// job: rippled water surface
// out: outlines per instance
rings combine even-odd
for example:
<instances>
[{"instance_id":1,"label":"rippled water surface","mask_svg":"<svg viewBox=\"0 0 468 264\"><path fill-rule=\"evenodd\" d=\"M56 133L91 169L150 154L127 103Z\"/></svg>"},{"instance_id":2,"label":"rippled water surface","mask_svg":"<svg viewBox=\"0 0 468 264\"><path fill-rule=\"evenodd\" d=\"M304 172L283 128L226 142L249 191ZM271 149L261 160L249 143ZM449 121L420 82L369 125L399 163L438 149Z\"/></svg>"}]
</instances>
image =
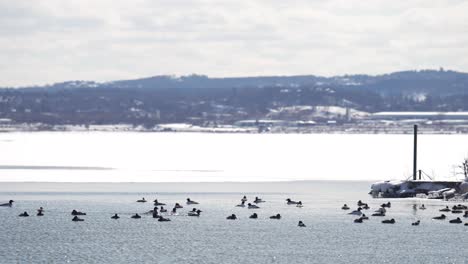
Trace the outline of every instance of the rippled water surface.
<instances>
[{"instance_id":1,"label":"rippled water surface","mask_svg":"<svg viewBox=\"0 0 468 264\"><path fill-rule=\"evenodd\" d=\"M373 210L385 200L371 199L367 194L370 182L307 181L303 182L263 183L113 183L96 184L74 183L0 183L0 201L16 200L12 208L0 207L1 230L0 243L0 263L364 263L467 263L468 254L466 250L468 227L429 219L438 214L444 202L413 199L391 200L392 206L386 218L395 218L397 222L393 225L380 224L382 218L374 217L362 224L353 223L354 216L348 215L339 208L346 202L354 209L358 199L368 202ZM191 207L179 210L179 215L169 217L171 222L158 222L149 215L143 215L142 219L130 219L131 214L146 212L152 208L151 203L135 203L141 197L151 200L156 198L172 207L175 202L183 203L187 197L200 202L199 208L203 211L200 217L187 217L187 212ZM266 200L256 212L260 215L258 220L247 219L253 210L234 207L245 193L251 200L256 195ZM70 213L72 209L86 211L85 222L72 222ZM304 208L286 205L285 201L287 197L304 202ZM34 210L41 206L45 208L45 216L37 217ZM413 204L425 204L428 209L413 211ZM239 218L235 221L229 221L224 218L234 212ZM272 220L267 217L277 213L284 217L280 220ZM28 211L32 216L25 218L17 217L22 211ZM410 224L417 219L421 219L421 226L415 227ZM112 213L120 213L121 219L111 220ZM299 220L305 221L306 228L296 227ZM455 215L449 214L450 220Z\"/></svg>"}]
</instances>

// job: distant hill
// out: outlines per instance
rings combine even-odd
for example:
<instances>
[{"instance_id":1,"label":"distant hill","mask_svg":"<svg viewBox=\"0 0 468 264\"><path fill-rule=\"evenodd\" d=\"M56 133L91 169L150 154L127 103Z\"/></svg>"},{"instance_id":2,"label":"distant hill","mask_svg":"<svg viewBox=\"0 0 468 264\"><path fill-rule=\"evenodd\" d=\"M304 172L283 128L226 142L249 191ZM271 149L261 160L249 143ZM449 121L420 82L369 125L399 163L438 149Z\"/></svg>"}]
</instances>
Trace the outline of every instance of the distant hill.
<instances>
[{"instance_id":1,"label":"distant hill","mask_svg":"<svg viewBox=\"0 0 468 264\"><path fill-rule=\"evenodd\" d=\"M51 85L14 88L0 88L0 118L8 118L16 122L38 122L52 124L104 124L127 123L152 125L157 123L178 122L207 122L231 123L243 119L269 118L285 107L306 106L308 110L307 115L292 112L282 116L288 119L311 119L317 106L333 106L352 109L364 112L391 111L468 111L468 73L441 70L404 71L381 75L348 75L329 77L323 77L311 75L222 78L212 78L202 75L176 76L160 76L131 80L122 80L109 82L73 81L58 83Z\"/></svg>"}]
</instances>

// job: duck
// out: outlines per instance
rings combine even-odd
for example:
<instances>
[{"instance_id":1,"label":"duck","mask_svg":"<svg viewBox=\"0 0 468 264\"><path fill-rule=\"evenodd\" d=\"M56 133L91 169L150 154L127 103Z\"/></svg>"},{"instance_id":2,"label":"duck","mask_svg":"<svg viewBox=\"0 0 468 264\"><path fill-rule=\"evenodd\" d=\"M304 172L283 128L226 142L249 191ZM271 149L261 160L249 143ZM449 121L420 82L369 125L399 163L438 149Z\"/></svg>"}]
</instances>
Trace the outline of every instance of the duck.
<instances>
[{"instance_id":1,"label":"duck","mask_svg":"<svg viewBox=\"0 0 468 264\"><path fill-rule=\"evenodd\" d=\"M77 216L80 215L86 215L86 213L74 210L72 210L71 215Z\"/></svg>"},{"instance_id":2,"label":"duck","mask_svg":"<svg viewBox=\"0 0 468 264\"><path fill-rule=\"evenodd\" d=\"M464 205L458 204L459 205L454 205L452 208L452 210L464 210L468 209L468 207Z\"/></svg>"},{"instance_id":3,"label":"duck","mask_svg":"<svg viewBox=\"0 0 468 264\"><path fill-rule=\"evenodd\" d=\"M298 223L298 227L306 227L306 225L302 222L304 221L299 221Z\"/></svg>"},{"instance_id":4,"label":"duck","mask_svg":"<svg viewBox=\"0 0 468 264\"><path fill-rule=\"evenodd\" d=\"M40 211L41 213L44 211L43 207L41 207L38 209L37 210L38 214Z\"/></svg>"},{"instance_id":5,"label":"duck","mask_svg":"<svg viewBox=\"0 0 468 264\"><path fill-rule=\"evenodd\" d=\"M361 218L354 219L354 223L362 223L363 221L364 220L360 217Z\"/></svg>"},{"instance_id":6,"label":"duck","mask_svg":"<svg viewBox=\"0 0 468 264\"><path fill-rule=\"evenodd\" d=\"M237 218L238 217L234 214L233 214L229 216L225 219L230 220L236 220Z\"/></svg>"},{"instance_id":7,"label":"duck","mask_svg":"<svg viewBox=\"0 0 468 264\"><path fill-rule=\"evenodd\" d=\"M195 210L193 210L189 212L188 211L188 216L195 216L199 217L201 212L203 211L199 210L196 210L196 208L192 208Z\"/></svg>"},{"instance_id":8,"label":"duck","mask_svg":"<svg viewBox=\"0 0 468 264\"><path fill-rule=\"evenodd\" d=\"M277 215L270 216L270 219L279 219L277 220L281 219L281 215L279 214L275 214Z\"/></svg>"},{"instance_id":9,"label":"duck","mask_svg":"<svg viewBox=\"0 0 468 264\"><path fill-rule=\"evenodd\" d=\"M288 205L295 205L299 203L295 201L294 201L289 198L286 199Z\"/></svg>"},{"instance_id":10,"label":"duck","mask_svg":"<svg viewBox=\"0 0 468 264\"><path fill-rule=\"evenodd\" d=\"M370 218L364 214L361 215L363 216L359 217L364 220L368 220Z\"/></svg>"},{"instance_id":11,"label":"duck","mask_svg":"<svg viewBox=\"0 0 468 264\"><path fill-rule=\"evenodd\" d=\"M358 200L357 205L359 207L363 206L365 204L360 200Z\"/></svg>"},{"instance_id":12,"label":"duck","mask_svg":"<svg viewBox=\"0 0 468 264\"><path fill-rule=\"evenodd\" d=\"M455 214L460 214L464 212L461 210L452 210L452 213Z\"/></svg>"},{"instance_id":13,"label":"duck","mask_svg":"<svg viewBox=\"0 0 468 264\"><path fill-rule=\"evenodd\" d=\"M468 226L468 223L465 223L464 226Z\"/></svg>"},{"instance_id":14,"label":"duck","mask_svg":"<svg viewBox=\"0 0 468 264\"><path fill-rule=\"evenodd\" d=\"M255 197L254 203L261 203L266 202L261 199L257 197Z\"/></svg>"},{"instance_id":15,"label":"duck","mask_svg":"<svg viewBox=\"0 0 468 264\"><path fill-rule=\"evenodd\" d=\"M43 211L39 211L38 209L37 216L44 216L44 215Z\"/></svg>"},{"instance_id":16,"label":"duck","mask_svg":"<svg viewBox=\"0 0 468 264\"><path fill-rule=\"evenodd\" d=\"M463 217L468 217L468 211L465 211Z\"/></svg>"},{"instance_id":17,"label":"duck","mask_svg":"<svg viewBox=\"0 0 468 264\"><path fill-rule=\"evenodd\" d=\"M385 208L390 208L391 207L391 203L389 202L385 203L380 206L383 208L387 207Z\"/></svg>"},{"instance_id":18,"label":"duck","mask_svg":"<svg viewBox=\"0 0 468 264\"><path fill-rule=\"evenodd\" d=\"M236 205L236 207L245 207L245 201L241 201L241 204Z\"/></svg>"},{"instance_id":19,"label":"duck","mask_svg":"<svg viewBox=\"0 0 468 264\"><path fill-rule=\"evenodd\" d=\"M394 224L395 222L395 221L393 218L389 220L387 219L388 220L383 220L382 223L385 224Z\"/></svg>"},{"instance_id":20,"label":"duck","mask_svg":"<svg viewBox=\"0 0 468 264\"><path fill-rule=\"evenodd\" d=\"M369 210L370 208L367 203L365 204L364 204L362 208L366 210Z\"/></svg>"},{"instance_id":21,"label":"duck","mask_svg":"<svg viewBox=\"0 0 468 264\"><path fill-rule=\"evenodd\" d=\"M112 219L119 219L120 218L116 212L111 218Z\"/></svg>"},{"instance_id":22,"label":"duck","mask_svg":"<svg viewBox=\"0 0 468 264\"><path fill-rule=\"evenodd\" d=\"M258 217L257 213L254 213L248 217L251 219L257 219Z\"/></svg>"},{"instance_id":23,"label":"duck","mask_svg":"<svg viewBox=\"0 0 468 264\"><path fill-rule=\"evenodd\" d=\"M159 218L159 214L157 208L157 207L154 208L157 210L153 210L152 217L155 218Z\"/></svg>"},{"instance_id":24,"label":"duck","mask_svg":"<svg viewBox=\"0 0 468 264\"><path fill-rule=\"evenodd\" d=\"M168 218L164 218L163 216L159 216L159 217L158 221L161 222L165 222L172 221Z\"/></svg>"},{"instance_id":25,"label":"duck","mask_svg":"<svg viewBox=\"0 0 468 264\"><path fill-rule=\"evenodd\" d=\"M380 209L375 210L375 212L380 213L378 212L382 213L386 213L386 209L383 207L378 208Z\"/></svg>"},{"instance_id":26,"label":"duck","mask_svg":"<svg viewBox=\"0 0 468 264\"><path fill-rule=\"evenodd\" d=\"M167 204L164 203L157 202L159 201L156 199L152 202L154 202L154 206L163 206Z\"/></svg>"},{"instance_id":27,"label":"duck","mask_svg":"<svg viewBox=\"0 0 468 264\"><path fill-rule=\"evenodd\" d=\"M172 215L176 215L177 213L177 208L174 207L171 212Z\"/></svg>"},{"instance_id":28,"label":"duck","mask_svg":"<svg viewBox=\"0 0 468 264\"><path fill-rule=\"evenodd\" d=\"M182 209L184 207L182 206L178 203L177 204L176 202L174 207L178 209Z\"/></svg>"},{"instance_id":29,"label":"duck","mask_svg":"<svg viewBox=\"0 0 468 264\"><path fill-rule=\"evenodd\" d=\"M350 208L346 205L348 204L344 204L341 208L343 210L349 210Z\"/></svg>"},{"instance_id":30,"label":"duck","mask_svg":"<svg viewBox=\"0 0 468 264\"><path fill-rule=\"evenodd\" d=\"M385 216L385 213L383 212L380 212L372 214L372 216Z\"/></svg>"},{"instance_id":31,"label":"duck","mask_svg":"<svg viewBox=\"0 0 468 264\"><path fill-rule=\"evenodd\" d=\"M21 217L28 217L29 215L26 211L22 213L18 216Z\"/></svg>"},{"instance_id":32,"label":"duck","mask_svg":"<svg viewBox=\"0 0 468 264\"><path fill-rule=\"evenodd\" d=\"M139 219L142 217L136 213L136 214L130 217L133 219Z\"/></svg>"},{"instance_id":33,"label":"duck","mask_svg":"<svg viewBox=\"0 0 468 264\"><path fill-rule=\"evenodd\" d=\"M431 219L438 220L445 220L446 218L447 217L443 214L442 214L439 216L434 217Z\"/></svg>"},{"instance_id":34,"label":"duck","mask_svg":"<svg viewBox=\"0 0 468 264\"><path fill-rule=\"evenodd\" d=\"M84 219L82 219L75 215L72 219L72 221L76 222L80 221L84 221Z\"/></svg>"},{"instance_id":35,"label":"duck","mask_svg":"<svg viewBox=\"0 0 468 264\"><path fill-rule=\"evenodd\" d=\"M455 219L453 219L449 221L449 223L453 223L458 224L462 223L462 220L458 217Z\"/></svg>"},{"instance_id":36,"label":"duck","mask_svg":"<svg viewBox=\"0 0 468 264\"><path fill-rule=\"evenodd\" d=\"M353 211L347 214L352 215L362 215L361 209L362 210L360 207L358 209Z\"/></svg>"},{"instance_id":37,"label":"duck","mask_svg":"<svg viewBox=\"0 0 468 264\"><path fill-rule=\"evenodd\" d=\"M302 201L299 201L296 206L297 207L302 208L303 206Z\"/></svg>"},{"instance_id":38,"label":"duck","mask_svg":"<svg viewBox=\"0 0 468 264\"><path fill-rule=\"evenodd\" d=\"M148 202L147 201L147 199L146 201L144 197L141 199L137 200L137 202L142 203Z\"/></svg>"},{"instance_id":39,"label":"duck","mask_svg":"<svg viewBox=\"0 0 468 264\"><path fill-rule=\"evenodd\" d=\"M256 205L254 205L250 203L248 203L248 209L259 209L260 207Z\"/></svg>"},{"instance_id":40,"label":"duck","mask_svg":"<svg viewBox=\"0 0 468 264\"><path fill-rule=\"evenodd\" d=\"M445 208L438 210L441 212L450 212L451 210L447 205Z\"/></svg>"},{"instance_id":41,"label":"duck","mask_svg":"<svg viewBox=\"0 0 468 264\"><path fill-rule=\"evenodd\" d=\"M247 196L246 198L245 194L241 200L241 202L246 202L247 200Z\"/></svg>"},{"instance_id":42,"label":"duck","mask_svg":"<svg viewBox=\"0 0 468 264\"><path fill-rule=\"evenodd\" d=\"M418 208L421 210L425 210L426 208L424 204L423 204Z\"/></svg>"},{"instance_id":43,"label":"duck","mask_svg":"<svg viewBox=\"0 0 468 264\"><path fill-rule=\"evenodd\" d=\"M412 223L412 226L419 226L420 222L420 220L416 220L418 221Z\"/></svg>"},{"instance_id":44,"label":"duck","mask_svg":"<svg viewBox=\"0 0 468 264\"><path fill-rule=\"evenodd\" d=\"M13 200L9 200L9 202L7 203L0 204L0 206L4 207L9 206L7 207L12 207L12 205L14 201Z\"/></svg>"},{"instance_id":45,"label":"duck","mask_svg":"<svg viewBox=\"0 0 468 264\"><path fill-rule=\"evenodd\" d=\"M162 205L160 208L160 212L163 213L163 212L167 212L167 208L166 210Z\"/></svg>"},{"instance_id":46,"label":"duck","mask_svg":"<svg viewBox=\"0 0 468 264\"><path fill-rule=\"evenodd\" d=\"M189 198L185 199L187 200L186 204L189 205L196 204L200 204L198 202L194 201L193 201Z\"/></svg>"}]
</instances>

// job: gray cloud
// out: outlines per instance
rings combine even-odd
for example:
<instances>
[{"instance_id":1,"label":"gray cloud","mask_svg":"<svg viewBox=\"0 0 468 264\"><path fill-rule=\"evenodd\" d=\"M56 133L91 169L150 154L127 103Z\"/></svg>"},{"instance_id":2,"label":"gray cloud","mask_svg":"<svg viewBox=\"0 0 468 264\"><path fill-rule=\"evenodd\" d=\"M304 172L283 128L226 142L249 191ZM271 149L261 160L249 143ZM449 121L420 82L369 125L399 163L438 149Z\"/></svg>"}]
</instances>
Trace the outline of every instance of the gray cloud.
<instances>
[{"instance_id":1,"label":"gray cloud","mask_svg":"<svg viewBox=\"0 0 468 264\"><path fill-rule=\"evenodd\" d=\"M463 71L468 71L468 23L465 15L468 10L468 1L458 0L417 0L397 1L375 0L260 0L256 1L178 0L137 0L133 1L103 0L50 0L34 1L20 0L12 1L0 1L0 86L37 84L76 79L96 80L100 81L131 78L161 74L180 74L201 73L213 76L233 76L287 74L318 74L329 75L351 73L367 73L376 74L395 70L445 67Z\"/></svg>"}]
</instances>

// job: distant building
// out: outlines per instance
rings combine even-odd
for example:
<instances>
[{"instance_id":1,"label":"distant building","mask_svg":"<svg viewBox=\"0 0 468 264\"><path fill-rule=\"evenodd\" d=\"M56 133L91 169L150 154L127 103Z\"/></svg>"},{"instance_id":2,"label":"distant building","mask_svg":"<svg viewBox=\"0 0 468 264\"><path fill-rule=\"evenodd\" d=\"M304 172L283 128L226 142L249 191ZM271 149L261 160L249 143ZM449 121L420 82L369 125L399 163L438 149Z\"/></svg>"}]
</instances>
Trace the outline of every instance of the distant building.
<instances>
[{"instance_id":1,"label":"distant building","mask_svg":"<svg viewBox=\"0 0 468 264\"><path fill-rule=\"evenodd\" d=\"M422 120L468 120L468 112L378 112L369 116L370 119L377 120L409 120L413 119Z\"/></svg>"}]
</instances>

